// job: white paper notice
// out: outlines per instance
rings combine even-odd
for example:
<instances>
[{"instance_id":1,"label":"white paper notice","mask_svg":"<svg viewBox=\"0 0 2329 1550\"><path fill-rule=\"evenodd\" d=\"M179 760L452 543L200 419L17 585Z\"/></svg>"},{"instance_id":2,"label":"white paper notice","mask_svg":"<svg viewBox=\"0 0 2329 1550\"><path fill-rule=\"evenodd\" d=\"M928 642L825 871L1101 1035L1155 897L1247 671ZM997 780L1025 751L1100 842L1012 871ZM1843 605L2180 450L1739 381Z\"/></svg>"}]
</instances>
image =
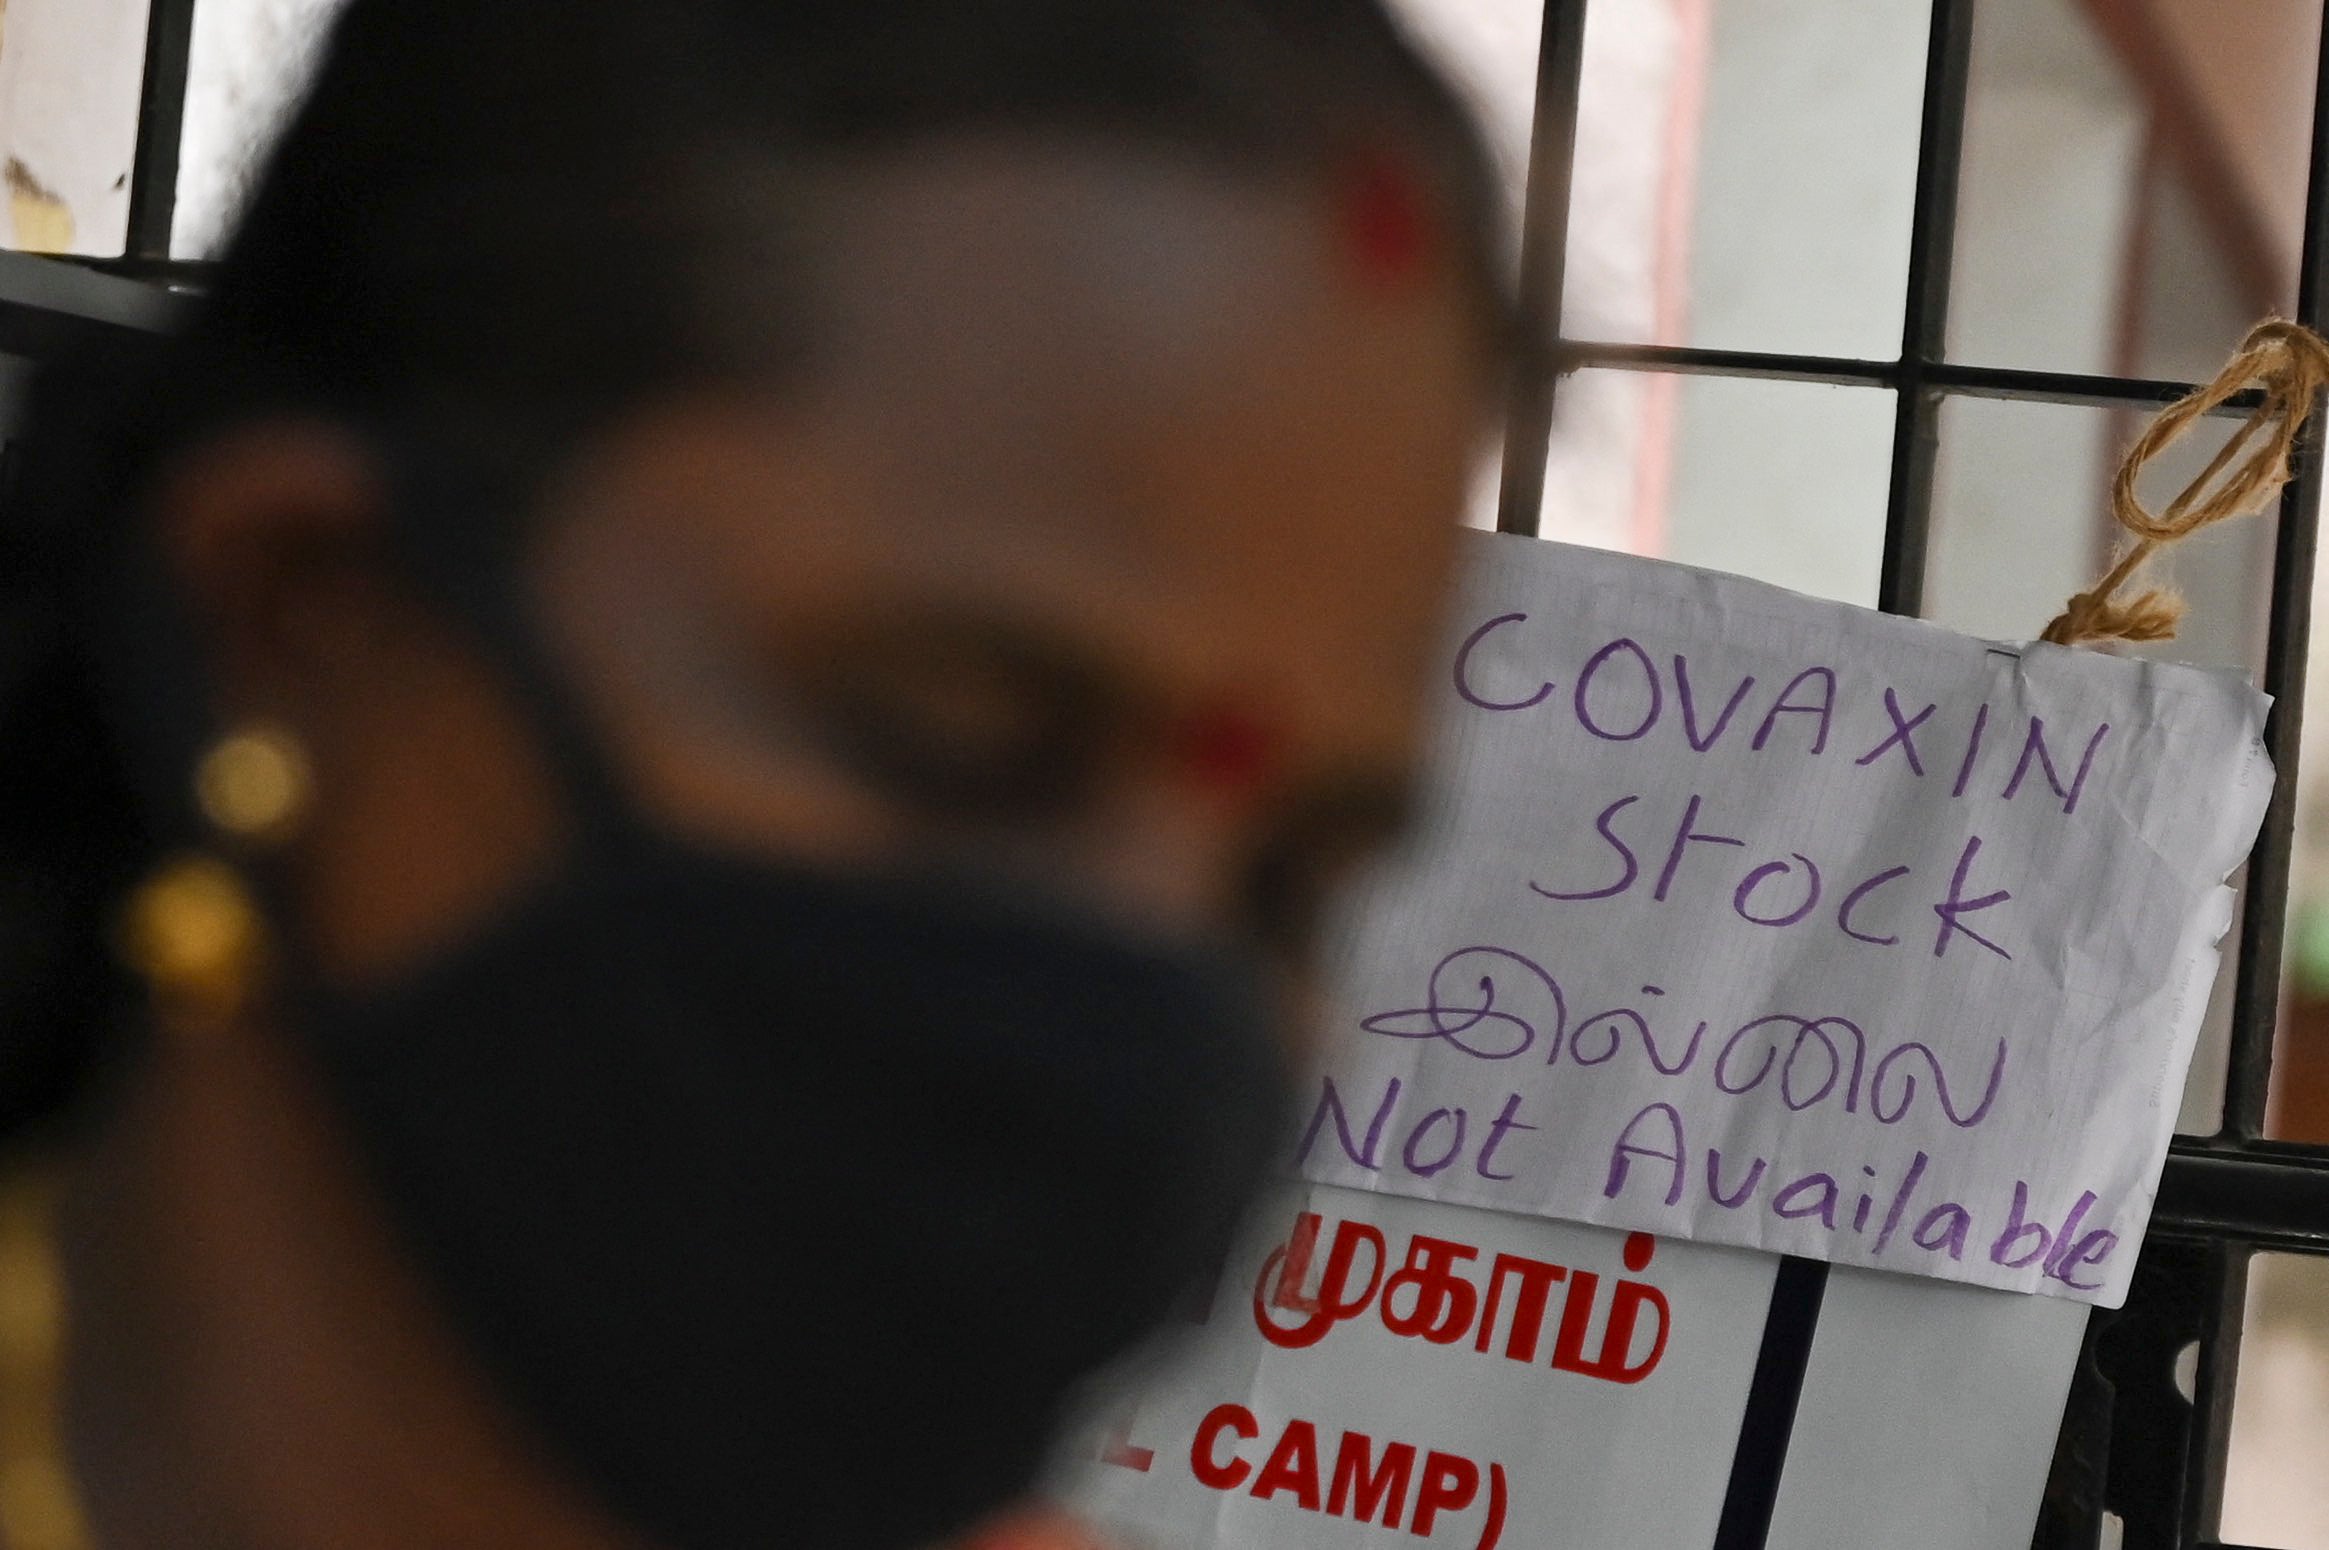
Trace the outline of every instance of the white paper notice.
<instances>
[{"instance_id":1,"label":"white paper notice","mask_svg":"<svg viewBox=\"0 0 2329 1550\"><path fill-rule=\"evenodd\" d=\"M1166 1550L1339 1550L1362 1543L1449 1545L1467 1550L1686 1550L1711 1544L1724 1502L1777 1264L1767 1256L1317 1186L1285 1191L1256 1214L1263 1231L1232 1257L1197 1327L1142 1369L1105 1383L1092 1420L1067 1443L1058 1494L1118 1545Z\"/></svg>"},{"instance_id":2,"label":"white paper notice","mask_svg":"<svg viewBox=\"0 0 2329 1550\"><path fill-rule=\"evenodd\" d=\"M1409 865L1368 902L1347 944L1341 990L1350 1018L1305 1111L1295 1163L1313 1181L1737 1245L2117 1306L2124 1299L2232 904L2224 880L2253 842L2272 784L2260 737L2267 701L2237 677L2037 644L2000 646L1729 576L1516 538L1477 535L1444 677L1443 797Z\"/></svg>"}]
</instances>

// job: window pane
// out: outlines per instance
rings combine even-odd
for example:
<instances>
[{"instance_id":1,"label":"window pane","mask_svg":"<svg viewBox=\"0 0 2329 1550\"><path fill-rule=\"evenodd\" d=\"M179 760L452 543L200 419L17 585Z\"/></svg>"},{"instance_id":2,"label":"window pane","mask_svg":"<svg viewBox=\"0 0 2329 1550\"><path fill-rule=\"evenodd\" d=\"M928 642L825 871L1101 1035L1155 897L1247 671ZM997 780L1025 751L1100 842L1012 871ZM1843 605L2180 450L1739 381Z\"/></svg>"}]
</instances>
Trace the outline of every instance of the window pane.
<instances>
[{"instance_id":1,"label":"window pane","mask_svg":"<svg viewBox=\"0 0 2329 1550\"><path fill-rule=\"evenodd\" d=\"M172 251L180 258L210 257L222 246L277 127L298 96L329 21L342 0L196 0Z\"/></svg>"},{"instance_id":2,"label":"window pane","mask_svg":"<svg viewBox=\"0 0 2329 1550\"><path fill-rule=\"evenodd\" d=\"M2223 1509L2222 1538L2270 1550L2307 1550L2329 1544L2329 1474L2321 1465L2329 1450L2329 1260L2260 1253L2251 1262Z\"/></svg>"},{"instance_id":3,"label":"window pane","mask_svg":"<svg viewBox=\"0 0 2329 1550\"><path fill-rule=\"evenodd\" d=\"M1589 8L1564 328L1570 337L1877 358L1895 357L1901 336L1929 11L1927 0L1595 0Z\"/></svg>"},{"instance_id":4,"label":"window pane","mask_svg":"<svg viewBox=\"0 0 2329 1550\"><path fill-rule=\"evenodd\" d=\"M0 245L26 251L118 257L124 250L144 72L147 0L0 0L0 196Z\"/></svg>"},{"instance_id":5,"label":"window pane","mask_svg":"<svg viewBox=\"0 0 2329 1550\"><path fill-rule=\"evenodd\" d=\"M2138 413L2080 406L1952 398L1942 408L1926 614L1941 623L1986 638L2027 639L2037 635L2073 593L2089 586L2109 563L2119 536L2109 516L2111 486L2122 451L2144 424ZM2187 599L2191 608L2175 641L2126 649L2153 658L2262 671L2275 520L2269 514L2209 528L2167 553L2155 569ZM2138 491L2154 509L2172 498L2234 432L2238 422L2220 417L2205 421L2149 468Z\"/></svg>"},{"instance_id":6,"label":"window pane","mask_svg":"<svg viewBox=\"0 0 2329 1550\"><path fill-rule=\"evenodd\" d=\"M2090 586L2110 561L2118 536L2108 517L2110 487L2122 448L2140 431L2141 417L2126 411L1963 398L1944 403L1927 583L1927 617L1984 638L2027 639L2038 634L2073 593ZM2262 672L2275 522L2269 515L2210 528L2169 553L2156 568L2191 604L2178 640L2123 650L2160 659ZM2236 917L2202 1028L2176 1128L2205 1135L2219 1129L2231 1021L2232 951L2241 924ZM2173 448L2150 468L2138 492L2156 509L2194 476L2237 427L2232 420L2212 419Z\"/></svg>"},{"instance_id":7,"label":"window pane","mask_svg":"<svg viewBox=\"0 0 2329 1550\"><path fill-rule=\"evenodd\" d=\"M1976 7L1950 336L1953 357L1981 364L2186 379L2207 376L2255 317L2292 308L2300 249L2320 0L2164 0L2107 7L2078 0L2018 0Z\"/></svg>"},{"instance_id":8,"label":"window pane","mask_svg":"<svg viewBox=\"0 0 2329 1550\"><path fill-rule=\"evenodd\" d=\"M1545 536L1743 574L1808 593L1869 606L1876 600L1881 563L1895 398L1889 390L1702 376L1588 369L1563 382L1549 458L1543 529Z\"/></svg>"}]
</instances>

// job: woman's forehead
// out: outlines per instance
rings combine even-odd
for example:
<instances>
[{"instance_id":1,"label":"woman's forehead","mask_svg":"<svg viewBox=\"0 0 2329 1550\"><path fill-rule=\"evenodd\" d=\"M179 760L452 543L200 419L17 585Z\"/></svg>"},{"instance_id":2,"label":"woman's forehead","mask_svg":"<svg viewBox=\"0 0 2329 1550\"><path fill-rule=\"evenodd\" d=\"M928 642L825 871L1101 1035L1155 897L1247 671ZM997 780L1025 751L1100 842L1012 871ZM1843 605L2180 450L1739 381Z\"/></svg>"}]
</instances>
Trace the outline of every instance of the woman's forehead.
<instances>
[{"instance_id":1,"label":"woman's forehead","mask_svg":"<svg viewBox=\"0 0 2329 1550\"><path fill-rule=\"evenodd\" d=\"M1011 135L949 142L907 154L853 161L833 171L806 206L806 289L830 351L827 364L853 384L960 383L985 391L1006 379L1023 394L1069 379L1155 384L1205 369L1224 347L1280 326L1279 318L1328 282L1318 195L1298 182L1238 177L1154 148Z\"/></svg>"},{"instance_id":2,"label":"woman's forehead","mask_svg":"<svg viewBox=\"0 0 2329 1550\"><path fill-rule=\"evenodd\" d=\"M1413 416L1419 396L1452 398L1458 416L1480 416L1479 373L1455 384L1429 372L1402 384L1417 354L1486 356L1462 303L1463 279L1451 262L1409 285L1385 288L1324 191L1302 182L1236 176L1156 148L995 136L851 167L820 200L811 283L825 343L798 402L837 436L867 440L856 452L873 469L912 464L915 482L1009 473L989 492L1005 501L1043 500L1047 487L1126 478L1123 461L1205 453L1203 438L1228 432L1281 442L1287 418ZM953 487L942 506L973 493Z\"/></svg>"}]
</instances>

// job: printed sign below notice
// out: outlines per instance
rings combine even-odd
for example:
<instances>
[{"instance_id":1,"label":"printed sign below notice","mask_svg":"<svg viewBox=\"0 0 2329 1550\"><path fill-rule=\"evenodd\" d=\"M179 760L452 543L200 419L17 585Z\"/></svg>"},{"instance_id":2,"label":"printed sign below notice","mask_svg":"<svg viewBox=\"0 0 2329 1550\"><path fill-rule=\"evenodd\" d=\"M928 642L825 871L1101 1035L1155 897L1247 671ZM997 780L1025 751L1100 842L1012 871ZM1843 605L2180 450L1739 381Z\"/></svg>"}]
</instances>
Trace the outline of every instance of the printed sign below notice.
<instances>
[{"instance_id":1,"label":"printed sign below notice","mask_svg":"<svg viewBox=\"0 0 2329 1550\"><path fill-rule=\"evenodd\" d=\"M1261 1231L1232 1257L1195 1326L1148 1361L1102 1385L1090 1421L1066 1448L1060 1494L1118 1544L1164 1550L1345 1550L1354 1543L1440 1545L1473 1550L1667 1550L1711 1544L1722 1507L1767 1313L1776 1262L1768 1256L1320 1186L1289 1188L1256 1214Z\"/></svg>"}]
</instances>

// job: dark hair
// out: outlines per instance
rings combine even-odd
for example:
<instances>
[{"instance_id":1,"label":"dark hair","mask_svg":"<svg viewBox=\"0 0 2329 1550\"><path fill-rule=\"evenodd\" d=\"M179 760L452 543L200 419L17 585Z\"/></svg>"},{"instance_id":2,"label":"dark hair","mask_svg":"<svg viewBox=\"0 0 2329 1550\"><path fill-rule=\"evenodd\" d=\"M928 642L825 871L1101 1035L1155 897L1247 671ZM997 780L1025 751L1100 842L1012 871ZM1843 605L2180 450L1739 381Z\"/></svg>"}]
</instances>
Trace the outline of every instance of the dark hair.
<instances>
[{"instance_id":1,"label":"dark hair","mask_svg":"<svg viewBox=\"0 0 2329 1550\"><path fill-rule=\"evenodd\" d=\"M455 448L496 491L493 500L397 511L404 552L484 552L515 529L527 487L593 422L668 387L728 374L784 371L820 346L805 300L787 289L781 197L739 211L733 179L762 187L835 156L959 130L1028 128L1149 144L1267 177L1320 178L1355 154L1387 149L1416 163L1441 205L1490 326L1503 317L1497 183L1465 112L1373 0L351 0L193 325L125 384L53 373L35 401L32 468L0 531L0 713L11 743L0 792L0 1132L50 1107L79 1080L96 1028L123 999L104 939L107 914L161 847L196 838L182 797L203 708L121 666L170 636L166 598L132 533L143 487L175 451L235 420L279 409L332 415ZM760 328L740 342L723 314L743 273L766 277Z\"/></svg>"}]
</instances>

